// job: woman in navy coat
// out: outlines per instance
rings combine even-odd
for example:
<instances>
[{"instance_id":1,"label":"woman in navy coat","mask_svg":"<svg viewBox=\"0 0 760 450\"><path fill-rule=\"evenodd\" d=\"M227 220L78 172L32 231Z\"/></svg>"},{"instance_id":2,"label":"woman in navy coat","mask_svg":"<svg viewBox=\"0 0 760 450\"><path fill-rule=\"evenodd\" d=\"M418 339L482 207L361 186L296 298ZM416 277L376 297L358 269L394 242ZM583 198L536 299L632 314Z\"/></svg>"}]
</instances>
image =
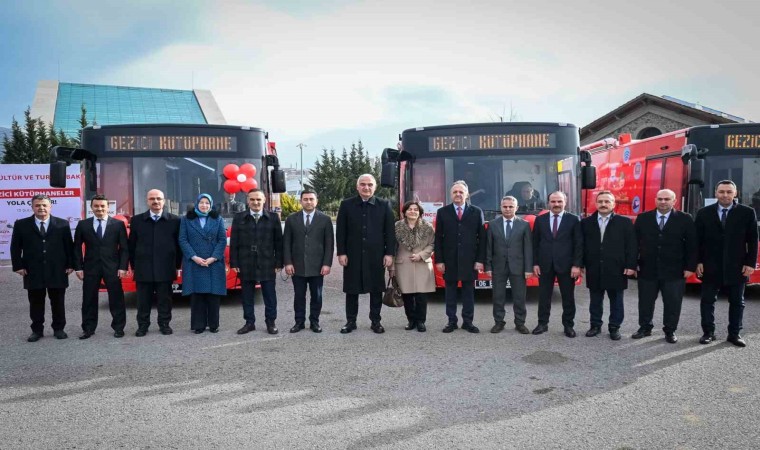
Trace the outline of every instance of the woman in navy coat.
<instances>
[{"instance_id":1,"label":"woman in navy coat","mask_svg":"<svg viewBox=\"0 0 760 450\"><path fill-rule=\"evenodd\" d=\"M181 220L179 236L179 243L183 254L182 265L182 296L191 295L191 328L197 334L203 333L207 326L212 333L217 333L219 325L220 296L226 295L226 277L224 255L226 244L226 231L224 221L213 208L213 200L210 194L199 194L194 210L189 211Z\"/></svg>"}]
</instances>

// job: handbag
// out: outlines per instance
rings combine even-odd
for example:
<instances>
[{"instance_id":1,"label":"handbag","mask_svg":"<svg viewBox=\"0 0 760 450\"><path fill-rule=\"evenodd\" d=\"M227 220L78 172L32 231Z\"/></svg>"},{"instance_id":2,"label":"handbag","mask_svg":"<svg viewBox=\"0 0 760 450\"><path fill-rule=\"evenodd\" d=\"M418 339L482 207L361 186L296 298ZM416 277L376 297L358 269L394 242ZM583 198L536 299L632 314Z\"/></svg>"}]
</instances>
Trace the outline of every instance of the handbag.
<instances>
[{"instance_id":1,"label":"handbag","mask_svg":"<svg viewBox=\"0 0 760 450\"><path fill-rule=\"evenodd\" d=\"M383 304L389 307L401 307L404 303L402 298L402 294L400 290L395 276L390 276L388 280L387 285L382 301Z\"/></svg>"}]
</instances>

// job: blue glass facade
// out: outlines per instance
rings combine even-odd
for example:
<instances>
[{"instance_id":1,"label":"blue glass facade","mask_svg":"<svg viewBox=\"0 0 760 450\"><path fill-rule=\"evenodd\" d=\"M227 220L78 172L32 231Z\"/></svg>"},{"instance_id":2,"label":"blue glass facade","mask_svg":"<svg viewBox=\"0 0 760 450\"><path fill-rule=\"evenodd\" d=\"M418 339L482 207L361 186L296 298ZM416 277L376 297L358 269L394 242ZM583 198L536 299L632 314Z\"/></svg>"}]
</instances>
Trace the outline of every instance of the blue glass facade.
<instances>
[{"instance_id":1,"label":"blue glass facade","mask_svg":"<svg viewBox=\"0 0 760 450\"><path fill-rule=\"evenodd\" d=\"M164 89L66 83L59 83L54 120L55 129L62 129L68 136L76 137L80 127L81 106L84 104L87 110L87 119L90 124L96 123L101 125L159 123L206 124L207 122L193 91Z\"/></svg>"}]
</instances>

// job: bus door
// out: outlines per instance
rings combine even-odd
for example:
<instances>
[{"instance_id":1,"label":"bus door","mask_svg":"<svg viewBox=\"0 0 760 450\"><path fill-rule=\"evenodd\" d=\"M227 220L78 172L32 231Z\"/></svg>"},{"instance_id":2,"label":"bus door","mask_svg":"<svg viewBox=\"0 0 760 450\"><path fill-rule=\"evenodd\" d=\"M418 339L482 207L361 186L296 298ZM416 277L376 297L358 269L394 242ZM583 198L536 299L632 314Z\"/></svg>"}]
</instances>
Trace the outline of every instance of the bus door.
<instances>
[{"instance_id":1,"label":"bus door","mask_svg":"<svg viewBox=\"0 0 760 450\"><path fill-rule=\"evenodd\" d=\"M680 200L682 196L684 165L678 156L671 156L666 158L648 159L646 162L646 168L643 209L635 207L638 205L632 205L633 212L636 214L656 208L656 195L659 190L664 189L669 189L675 191L677 203L675 209L681 209Z\"/></svg>"}]
</instances>

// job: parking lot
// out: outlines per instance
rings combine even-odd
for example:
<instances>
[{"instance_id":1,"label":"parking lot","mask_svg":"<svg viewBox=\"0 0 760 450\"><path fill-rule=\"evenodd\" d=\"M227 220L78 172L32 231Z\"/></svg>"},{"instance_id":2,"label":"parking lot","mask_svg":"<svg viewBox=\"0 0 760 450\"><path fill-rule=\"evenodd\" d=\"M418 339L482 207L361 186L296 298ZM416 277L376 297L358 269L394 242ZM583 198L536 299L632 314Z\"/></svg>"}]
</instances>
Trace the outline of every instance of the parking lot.
<instances>
[{"instance_id":1,"label":"parking lot","mask_svg":"<svg viewBox=\"0 0 760 450\"><path fill-rule=\"evenodd\" d=\"M338 333L345 320L340 269L335 264L334 273L326 278L321 335L305 330L293 335L287 332L293 322L291 281L278 280L278 336L266 335L261 298L256 299L257 331L241 336L234 332L243 324L240 297L233 295L222 301L220 333L195 335L189 328L189 300L175 298L172 336L161 336L154 322L147 337L135 338L135 296L127 296L128 318L126 338L113 338L105 294L101 294L99 329L91 339L80 342L81 283L72 276L67 298L68 340L56 340L49 329L49 307L44 339L29 344L28 304L18 276L7 267L0 268L0 280L4 293L0 309L0 448L178 448L182 447L303 448L695 448L723 447L757 448L760 443L756 421L760 392L760 340L758 336L760 288L748 288L744 336L750 345L742 350L726 343L727 303L721 300L717 307L718 343L700 346L698 289L689 289L683 307L677 345L667 344L660 329L662 305L657 305L654 336L640 340L629 339L637 328L636 283L627 292L623 340L614 342L605 333L592 339L582 335L588 328L588 294L584 286L577 287L576 339L565 338L559 319L561 307L556 289L549 332L539 336L517 334L511 327L496 335L487 332L493 323L489 291L479 291L475 323L482 329L478 336L459 330L447 335L440 332L446 321L441 293L430 299L426 334L402 329L407 322L402 309L383 308L384 335L375 335L369 328L367 296L361 297L359 330L347 335ZM531 290L528 299L528 327L536 326L537 291Z\"/></svg>"}]
</instances>

